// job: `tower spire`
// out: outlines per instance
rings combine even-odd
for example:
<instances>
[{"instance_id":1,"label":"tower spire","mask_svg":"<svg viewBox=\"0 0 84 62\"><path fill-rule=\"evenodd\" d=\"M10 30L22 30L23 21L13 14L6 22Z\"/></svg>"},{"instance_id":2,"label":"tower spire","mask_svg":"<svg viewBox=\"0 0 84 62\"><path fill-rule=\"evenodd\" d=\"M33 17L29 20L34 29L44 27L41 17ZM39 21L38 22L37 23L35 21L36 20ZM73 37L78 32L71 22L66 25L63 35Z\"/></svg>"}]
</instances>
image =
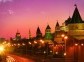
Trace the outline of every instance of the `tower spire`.
<instances>
[{"instance_id":1,"label":"tower spire","mask_svg":"<svg viewBox=\"0 0 84 62\"><path fill-rule=\"evenodd\" d=\"M29 39L33 38L31 36L31 32L29 28Z\"/></svg>"},{"instance_id":2,"label":"tower spire","mask_svg":"<svg viewBox=\"0 0 84 62\"><path fill-rule=\"evenodd\" d=\"M45 39L50 40L48 39L52 39L51 29L48 23L47 26L45 30Z\"/></svg>"},{"instance_id":3,"label":"tower spire","mask_svg":"<svg viewBox=\"0 0 84 62\"><path fill-rule=\"evenodd\" d=\"M58 31L60 31L60 26L58 22L58 20L55 27L55 32Z\"/></svg>"},{"instance_id":4,"label":"tower spire","mask_svg":"<svg viewBox=\"0 0 84 62\"><path fill-rule=\"evenodd\" d=\"M41 33L39 26L38 25L37 32L37 33Z\"/></svg>"},{"instance_id":5,"label":"tower spire","mask_svg":"<svg viewBox=\"0 0 84 62\"><path fill-rule=\"evenodd\" d=\"M42 38L42 34L40 30L39 25L36 32L36 38L38 39Z\"/></svg>"},{"instance_id":6,"label":"tower spire","mask_svg":"<svg viewBox=\"0 0 84 62\"><path fill-rule=\"evenodd\" d=\"M81 17L78 9L76 4L74 5L75 7L75 9L71 20L70 23L82 23L83 21Z\"/></svg>"},{"instance_id":7,"label":"tower spire","mask_svg":"<svg viewBox=\"0 0 84 62\"><path fill-rule=\"evenodd\" d=\"M76 7L77 7L77 4L73 5Z\"/></svg>"},{"instance_id":8,"label":"tower spire","mask_svg":"<svg viewBox=\"0 0 84 62\"><path fill-rule=\"evenodd\" d=\"M49 25L49 23L46 28L47 29L51 29Z\"/></svg>"},{"instance_id":9,"label":"tower spire","mask_svg":"<svg viewBox=\"0 0 84 62\"><path fill-rule=\"evenodd\" d=\"M59 24L57 20L56 27L60 25Z\"/></svg>"}]
</instances>

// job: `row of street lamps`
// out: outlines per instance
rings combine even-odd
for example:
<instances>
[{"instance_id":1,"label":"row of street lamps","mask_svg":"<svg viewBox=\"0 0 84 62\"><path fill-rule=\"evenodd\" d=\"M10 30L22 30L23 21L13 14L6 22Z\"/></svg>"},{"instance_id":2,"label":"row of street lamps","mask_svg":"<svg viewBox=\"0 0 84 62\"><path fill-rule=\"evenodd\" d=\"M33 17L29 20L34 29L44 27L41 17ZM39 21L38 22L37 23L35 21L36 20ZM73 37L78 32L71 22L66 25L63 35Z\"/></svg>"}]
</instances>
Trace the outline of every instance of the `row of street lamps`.
<instances>
[{"instance_id":1,"label":"row of street lamps","mask_svg":"<svg viewBox=\"0 0 84 62\"><path fill-rule=\"evenodd\" d=\"M64 46L64 51L63 55L66 56L67 54L67 47L66 43L67 45L68 36L67 36L64 34L62 34L61 37L62 37L62 41L64 41L64 44L61 46ZM43 43L45 46L45 44L44 40L40 39L39 42L35 40L32 42L28 42L28 45L31 45L33 48L33 45L40 44L40 47ZM27 44L25 43L20 43L14 44L16 43L12 44L9 43L8 45L11 46L27 46ZM84 44L83 43L79 44L80 43L74 43L75 46L82 45L80 46L84 46ZM58 54L60 54L59 51L55 51L56 56ZM53 54L53 47L52 50L48 51ZM44 54L49 52L45 50L43 52ZM59 47L57 44L56 46L52 46L55 47ZM49 48L49 45L48 46ZM27 49L27 48L26 47L26 49Z\"/></svg>"}]
</instances>

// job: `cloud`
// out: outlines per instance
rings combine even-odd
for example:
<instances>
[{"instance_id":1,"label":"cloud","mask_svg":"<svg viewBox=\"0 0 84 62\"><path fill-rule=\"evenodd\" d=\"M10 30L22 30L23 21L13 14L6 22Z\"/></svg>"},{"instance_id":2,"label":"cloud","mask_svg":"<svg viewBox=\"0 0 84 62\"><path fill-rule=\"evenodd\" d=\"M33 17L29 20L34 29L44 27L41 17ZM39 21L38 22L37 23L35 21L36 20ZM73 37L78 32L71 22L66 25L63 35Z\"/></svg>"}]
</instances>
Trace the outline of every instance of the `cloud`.
<instances>
[{"instance_id":1,"label":"cloud","mask_svg":"<svg viewBox=\"0 0 84 62\"><path fill-rule=\"evenodd\" d=\"M2 11L1 10L0 15L14 15L15 13L13 10L9 9L6 11Z\"/></svg>"},{"instance_id":2,"label":"cloud","mask_svg":"<svg viewBox=\"0 0 84 62\"><path fill-rule=\"evenodd\" d=\"M10 15L14 14L14 11L10 9L8 11Z\"/></svg>"},{"instance_id":3,"label":"cloud","mask_svg":"<svg viewBox=\"0 0 84 62\"><path fill-rule=\"evenodd\" d=\"M0 2L6 3L7 2L12 2L14 0L0 0Z\"/></svg>"}]
</instances>

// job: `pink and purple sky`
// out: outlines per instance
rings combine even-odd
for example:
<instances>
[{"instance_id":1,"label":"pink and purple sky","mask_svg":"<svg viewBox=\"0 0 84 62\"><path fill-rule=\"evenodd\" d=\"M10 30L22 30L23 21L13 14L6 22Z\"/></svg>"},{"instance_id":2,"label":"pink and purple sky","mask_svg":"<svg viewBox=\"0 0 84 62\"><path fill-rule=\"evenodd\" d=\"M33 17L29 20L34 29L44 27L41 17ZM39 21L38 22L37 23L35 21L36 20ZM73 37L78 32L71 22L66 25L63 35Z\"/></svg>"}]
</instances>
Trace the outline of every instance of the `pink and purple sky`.
<instances>
[{"instance_id":1,"label":"pink and purple sky","mask_svg":"<svg viewBox=\"0 0 84 62\"><path fill-rule=\"evenodd\" d=\"M3 37L9 39L11 37L15 37L16 31L17 33L17 28L21 34L22 38L26 37L27 39L29 30L30 29L33 37L34 36L36 35L36 30L38 26L39 26L43 34L44 34L45 30L47 24L49 24L52 29L52 32L54 32L55 25L58 19L58 21L61 25L69 16L72 16L75 6L74 8L74 4L77 4L79 10L83 20L84 18L84 0L0 0L0 38Z\"/></svg>"}]
</instances>

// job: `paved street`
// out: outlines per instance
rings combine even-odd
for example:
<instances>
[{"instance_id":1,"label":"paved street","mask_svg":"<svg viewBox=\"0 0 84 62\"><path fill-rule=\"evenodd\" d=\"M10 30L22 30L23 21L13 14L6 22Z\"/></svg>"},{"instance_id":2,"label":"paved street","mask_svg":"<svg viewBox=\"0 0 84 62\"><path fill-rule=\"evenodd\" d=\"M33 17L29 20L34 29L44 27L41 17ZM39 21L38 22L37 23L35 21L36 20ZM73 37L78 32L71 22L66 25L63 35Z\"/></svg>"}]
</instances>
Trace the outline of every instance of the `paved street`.
<instances>
[{"instance_id":1,"label":"paved street","mask_svg":"<svg viewBox=\"0 0 84 62\"><path fill-rule=\"evenodd\" d=\"M18 55L19 56L10 54L8 55L7 56L6 61L9 62L57 62L55 61L60 62L73 62L72 59L68 59L66 60L62 58L44 58L37 56L30 56L28 59L28 55L26 58L23 54L23 57ZM31 58L30 59L30 57L31 57Z\"/></svg>"},{"instance_id":2,"label":"paved street","mask_svg":"<svg viewBox=\"0 0 84 62\"><path fill-rule=\"evenodd\" d=\"M22 57L15 55L10 55L12 54L8 55L7 56L6 61L9 62L36 62L34 60Z\"/></svg>"}]
</instances>

